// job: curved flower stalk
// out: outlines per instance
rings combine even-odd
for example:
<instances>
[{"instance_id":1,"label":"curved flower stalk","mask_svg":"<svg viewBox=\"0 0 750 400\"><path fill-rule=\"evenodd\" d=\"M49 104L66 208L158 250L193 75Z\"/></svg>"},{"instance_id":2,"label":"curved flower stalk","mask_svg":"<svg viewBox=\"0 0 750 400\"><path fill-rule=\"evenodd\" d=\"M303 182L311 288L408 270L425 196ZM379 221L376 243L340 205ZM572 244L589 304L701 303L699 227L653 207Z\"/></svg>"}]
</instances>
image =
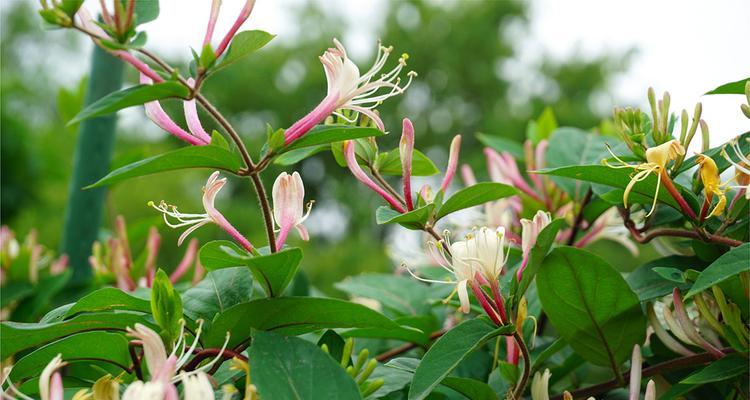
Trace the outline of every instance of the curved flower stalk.
<instances>
[{"instance_id":1,"label":"curved flower stalk","mask_svg":"<svg viewBox=\"0 0 750 400\"><path fill-rule=\"evenodd\" d=\"M145 112L146 116L158 126L169 133L182 140L192 145L208 145L211 141L211 137L203 128L197 112L196 100L183 100L183 105L185 117L190 133L184 130L172 120L162 108L159 101L152 101L144 104ZM140 79L140 84L152 84L154 80L141 72ZM194 83L193 79L188 79L188 83L192 86Z\"/></svg>"},{"instance_id":2,"label":"curved flower stalk","mask_svg":"<svg viewBox=\"0 0 750 400\"><path fill-rule=\"evenodd\" d=\"M304 201L304 185L299 173L295 171L291 176L284 171L279 175L274 183L272 191L273 205L274 206L273 213L276 224L280 227L276 245L279 250L283 245L290 230L294 227L298 232L301 238L306 241L310 240L307 229L302 224L309 217L313 202L309 202L307 206L307 212L305 212Z\"/></svg>"},{"instance_id":3,"label":"curved flower stalk","mask_svg":"<svg viewBox=\"0 0 750 400\"><path fill-rule=\"evenodd\" d=\"M608 148L609 152L621 165L611 165L605 159L604 164L614 169L625 168L631 168L636 171L629 183L626 187L623 196L623 202L626 209L628 206L628 197L634 186L638 183L646 179L649 175L654 174L657 176L657 184L653 199L652 207L646 217L650 216L655 210L660 186L663 182L667 188L685 213L695 220L695 214L682 197L671 184L671 180L666 172L667 164L671 161L685 155L685 149L678 140L673 139L660 145L649 148L645 151L646 162L638 164L629 164L623 161L618 157Z\"/></svg>"},{"instance_id":4,"label":"curved flower stalk","mask_svg":"<svg viewBox=\"0 0 750 400\"><path fill-rule=\"evenodd\" d=\"M218 193L227 182L227 178L219 178L220 173L217 171L210 175L205 186L203 188L203 193L202 200L205 212L204 214L188 214L179 212L176 206L167 204L162 200L158 206L153 202L148 202L150 206L163 214L164 220L167 225L172 228L180 228L190 226L181 235L178 240L178 245L181 245L187 236L204 225L212 223L216 224L226 232L249 252L253 252L253 246L215 207L214 202Z\"/></svg>"},{"instance_id":5,"label":"curved flower stalk","mask_svg":"<svg viewBox=\"0 0 750 400\"><path fill-rule=\"evenodd\" d=\"M379 44L376 59L372 67L366 73L361 74L356 64L349 59L346 50L338 40L334 39L334 47L329 49L319 58L324 67L327 81L327 95L311 112L288 128L285 132L285 144L289 144L303 135L331 114L347 119L339 110L349 110L366 116L371 119L380 130L385 130L383 123L375 110L377 106L388 98L402 94L410 85L416 74L413 70L407 73L408 79L407 84L401 85L400 73L405 66L408 55L404 53L399 59L396 68L375 78L383 68L393 49Z\"/></svg>"},{"instance_id":6,"label":"curved flower stalk","mask_svg":"<svg viewBox=\"0 0 750 400\"><path fill-rule=\"evenodd\" d=\"M100 48L104 49L111 54L129 64L138 70L142 74L156 82L162 82L165 80L145 63L134 56L126 50L113 50L101 44L101 39L112 40L112 38L99 26L95 23L87 9L81 7L77 13L82 28L90 35L92 39ZM103 15L108 15L105 8Z\"/></svg>"},{"instance_id":7,"label":"curved flower stalk","mask_svg":"<svg viewBox=\"0 0 750 400\"><path fill-rule=\"evenodd\" d=\"M532 247L535 245L538 235L545 227L551 223L552 218L550 213L539 210L534 216L532 220L526 219L521 219L522 231L522 238L521 247L523 256L521 265L517 272L517 278L520 282L523 272L527 265Z\"/></svg>"}]
</instances>

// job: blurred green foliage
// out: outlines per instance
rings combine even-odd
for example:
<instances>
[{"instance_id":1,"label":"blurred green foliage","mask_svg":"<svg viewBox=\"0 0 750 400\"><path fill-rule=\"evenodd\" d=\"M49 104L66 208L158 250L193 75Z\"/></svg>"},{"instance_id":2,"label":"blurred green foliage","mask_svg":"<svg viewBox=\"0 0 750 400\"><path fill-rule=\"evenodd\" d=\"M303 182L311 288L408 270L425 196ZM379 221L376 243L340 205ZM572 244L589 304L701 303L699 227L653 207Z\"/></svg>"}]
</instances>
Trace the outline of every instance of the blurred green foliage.
<instances>
[{"instance_id":1,"label":"blurred green foliage","mask_svg":"<svg viewBox=\"0 0 750 400\"><path fill-rule=\"evenodd\" d=\"M624 54L560 60L543 57L542 65L522 71L536 90L527 90L508 71L523 54L519 43L528 30L529 5L521 1L473 1L448 5L415 1L390 1L382 26L376 29L385 45L394 45L393 63L402 52L409 53L409 67L420 75L408 92L378 108L392 136L380 142L395 148L403 116L411 118L417 130L417 145L443 168L451 135L463 132L462 162L474 165L481 179L486 177L481 146L474 136L478 131L521 141L524 136L528 119L538 116L549 104L561 126L572 125L587 129L597 126L605 115L592 106L627 62ZM59 242L76 129L65 124L80 106L83 84L70 84L56 96L57 87L88 70L84 51L91 44L66 32L43 32L31 2L19 1L3 8L2 45L2 221L21 234L38 227L41 242L53 245ZM204 92L236 126L251 147L258 149L265 139L266 122L275 128L287 127L314 107L325 96L325 77L317 56L330 46L332 37L347 38L343 22L324 10L325 2L310 2L288 11L295 14L300 36L276 39L259 53L209 78ZM332 293L332 283L362 271L390 271L393 265L382 249L386 230L374 224L375 196L351 196L351 190L366 193L326 152L302 163L298 167L305 180L308 199L317 199L312 215L319 214L310 243L303 246L306 255L303 268L315 286ZM169 251L168 243L176 243L177 232L167 229L146 205L147 201L164 199L188 213L200 208L200 190L207 171L169 173L141 178L112 187L108 196L106 221L110 224L119 213L127 218L136 242L144 240L147 225L157 224L164 240L158 266L171 270L183 251ZM218 206L255 244L264 242L262 224L249 183L235 179L218 201ZM139 126L120 124L113 168L182 145L165 133L158 141L146 140ZM196 234L201 241L223 237L213 226ZM271 168L264 178L269 186L280 169ZM179 122L178 103L164 105ZM356 60L362 70L368 70L371 57ZM184 60L170 60L187 71L187 46ZM128 81L135 82L136 76L130 68ZM369 199L350 203L350 198ZM205 117L206 128L213 127ZM374 51L375 43L366 44Z\"/></svg>"}]
</instances>

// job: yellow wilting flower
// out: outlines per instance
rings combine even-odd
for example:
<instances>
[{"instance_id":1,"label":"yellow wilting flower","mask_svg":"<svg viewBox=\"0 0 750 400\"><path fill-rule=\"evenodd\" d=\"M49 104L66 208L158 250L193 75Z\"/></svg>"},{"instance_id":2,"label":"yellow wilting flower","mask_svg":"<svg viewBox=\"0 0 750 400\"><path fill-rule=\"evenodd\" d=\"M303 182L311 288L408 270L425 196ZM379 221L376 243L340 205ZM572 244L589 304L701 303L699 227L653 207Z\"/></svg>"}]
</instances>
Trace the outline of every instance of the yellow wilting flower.
<instances>
[{"instance_id":1,"label":"yellow wilting flower","mask_svg":"<svg viewBox=\"0 0 750 400\"><path fill-rule=\"evenodd\" d=\"M667 163L685 154L685 150L678 140L674 139L660 145L646 149L646 162L638 164L628 164L612 153L611 149L608 149L614 158L622 164L620 165L612 165L604 161L605 165L615 169L624 168L633 168L636 172L632 175L629 183L626 187L624 192L623 199L624 206L628 207L628 199L629 195L636 183L643 181L652 173L656 174L657 178L657 184L653 199L652 207L647 216L648 216L654 211L660 187L666 168Z\"/></svg>"},{"instance_id":2,"label":"yellow wilting flower","mask_svg":"<svg viewBox=\"0 0 750 400\"><path fill-rule=\"evenodd\" d=\"M721 183L718 168L714 160L708 156L701 154L697 154L697 163L700 167L699 174L701 180L704 186L704 194L707 208L711 203L714 194L719 199L717 204L708 216L709 217L722 215L725 209L727 201L724 188L728 182L723 184Z\"/></svg>"}]
</instances>

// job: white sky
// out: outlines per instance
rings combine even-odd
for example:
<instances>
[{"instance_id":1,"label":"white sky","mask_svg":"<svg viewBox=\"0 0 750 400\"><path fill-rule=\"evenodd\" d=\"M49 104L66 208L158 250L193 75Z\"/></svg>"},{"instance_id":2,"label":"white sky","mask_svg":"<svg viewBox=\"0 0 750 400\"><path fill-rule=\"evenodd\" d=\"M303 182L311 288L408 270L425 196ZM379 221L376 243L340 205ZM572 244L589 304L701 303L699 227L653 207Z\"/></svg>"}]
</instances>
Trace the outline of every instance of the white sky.
<instances>
[{"instance_id":1,"label":"white sky","mask_svg":"<svg viewBox=\"0 0 750 400\"><path fill-rule=\"evenodd\" d=\"M659 97L667 89L671 95L672 112L678 112L685 107L691 114L697 100L703 102L703 119L708 122L713 145L750 129L750 120L744 118L739 109L743 97L731 95L701 96L707 91L721 84L750 76L750 51L746 43L750 35L750 0L687 1L665 0L592 1L588 0L535 0L531 3L530 34L523 33L518 44L518 60L513 61L521 66L539 63L542 57L564 58L573 56L590 57L610 51L622 53L630 49L637 50L626 73L617 79L610 93L602 99L599 105L608 109L615 105L632 105L647 109L646 89L653 85ZM200 48L210 5L210 0L161 0L161 14L157 21L144 25L149 34L149 47L168 55L186 57L189 53L188 46ZM330 12L342 17L346 25L345 43L355 58L371 56L379 26L385 16L385 0L316 0L326 5ZM258 0L253 13L242 29L262 29L278 35L276 41L293 40L298 31L288 10L294 4L303 4L306 0ZM217 43L233 22L245 0L223 0L222 10L213 40ZM96 8L96 1L87 0L87 7ZM452 4L457 0L441 0Z\"/></svg>"}]
</instances>

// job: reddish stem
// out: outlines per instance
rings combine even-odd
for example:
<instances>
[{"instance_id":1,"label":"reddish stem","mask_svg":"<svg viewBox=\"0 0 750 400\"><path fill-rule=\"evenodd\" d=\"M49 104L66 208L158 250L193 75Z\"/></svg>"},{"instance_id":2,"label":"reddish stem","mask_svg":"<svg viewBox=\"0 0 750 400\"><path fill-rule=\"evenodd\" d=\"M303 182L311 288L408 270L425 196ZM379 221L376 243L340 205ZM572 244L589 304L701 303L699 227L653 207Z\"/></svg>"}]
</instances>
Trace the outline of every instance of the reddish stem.
<instances>
[{"instance_id":1,"label":"reddish stem","mask_svg":"<svg viewBox=\"0 0 750 400\"><path fill-rule=\"evenodd\" d=\"M475 296L486 313L494 323L498 326L502 326L503 324L500 318L487 299L484 293L480 287L474 279L470 283L471 288Z\"/></svg>"},{"instance_id":2,"label":"reddish stem","mask_svg":"<svg viewBox=\"0 0 750 400\"><path fill-rule=\"evenodd\" d=\"M499 288L499 284L497 279L493 279L490 281L490 285L494 299L495 305L499 314L501 322L504 323L508 320L504 304L503 298L500 292Z\"/></svg>"},{"instance_id":3,"label":"reddish stem","mask_svg":"<svg viewBox=\"0 0 750 400\"><path fill-rule=\"evenodd\" d=\"M682 196L674 185L671 179L663 168L660 173L661 173L661 180L664 186L670 194L677 202L683 212L687 215L693 220L698 219L695 213Z\"/></svg>"}]
</instances>

